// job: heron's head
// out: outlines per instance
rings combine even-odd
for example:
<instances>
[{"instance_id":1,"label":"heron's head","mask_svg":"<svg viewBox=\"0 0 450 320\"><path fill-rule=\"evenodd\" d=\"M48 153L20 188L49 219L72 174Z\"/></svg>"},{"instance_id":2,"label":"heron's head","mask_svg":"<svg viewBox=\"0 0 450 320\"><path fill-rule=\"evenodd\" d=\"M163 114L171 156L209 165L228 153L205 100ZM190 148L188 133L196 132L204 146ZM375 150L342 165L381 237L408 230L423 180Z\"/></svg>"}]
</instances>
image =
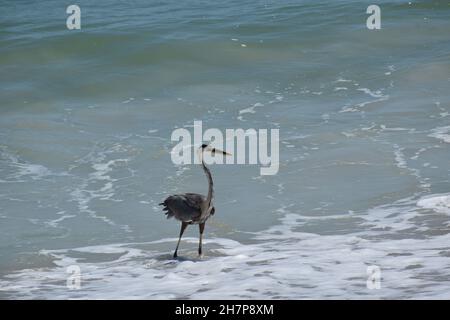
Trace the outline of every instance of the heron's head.
<instances>
[{"instance_id":1,"label":"heron's head","mask_svg":"<svg viewBox=\"0 0 450 320\"><path fill-rule=\"evenodd\" d=\"M209 152L214 156L216 153L221 154L227 156L231 156L231 154L222 150L215 148L212 147L208 144L202 144L198 151L200 152L198 153Z\"/></svg>"}]
</instances>

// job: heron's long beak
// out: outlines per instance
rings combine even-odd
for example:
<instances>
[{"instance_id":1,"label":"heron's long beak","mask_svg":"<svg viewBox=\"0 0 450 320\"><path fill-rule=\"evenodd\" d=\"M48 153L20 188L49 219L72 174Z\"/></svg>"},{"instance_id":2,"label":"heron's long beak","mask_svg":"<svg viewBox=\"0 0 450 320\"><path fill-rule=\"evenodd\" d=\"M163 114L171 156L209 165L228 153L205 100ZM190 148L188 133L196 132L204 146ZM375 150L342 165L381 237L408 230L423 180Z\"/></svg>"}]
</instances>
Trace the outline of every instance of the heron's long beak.
<instances>
[{"instance_id":1,"label":"heron's long beak","mask_svg":"<svg viewBox=\"0 0 450 320\"><path fill-rule=\"evenodd\" d=\"M229 153L216 148L212 148L211 151L211 152L214 157L215 153L217 153L222 154L226 156L230 156L233 155Z\"/></svg>"}]
</instances>

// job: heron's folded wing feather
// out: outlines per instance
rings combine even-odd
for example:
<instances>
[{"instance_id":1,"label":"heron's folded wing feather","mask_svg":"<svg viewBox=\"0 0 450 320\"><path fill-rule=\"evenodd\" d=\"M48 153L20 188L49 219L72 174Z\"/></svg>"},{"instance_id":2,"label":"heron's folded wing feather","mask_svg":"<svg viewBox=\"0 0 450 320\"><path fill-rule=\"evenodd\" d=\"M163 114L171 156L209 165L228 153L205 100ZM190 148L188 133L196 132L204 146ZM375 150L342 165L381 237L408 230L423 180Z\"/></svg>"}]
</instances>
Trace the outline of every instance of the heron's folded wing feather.
<instances>
[{"instance_id":1,"label":"heron's folded wing feather","mask_svg":"<svg viewBox=\"0 0 450 320\"><path fill-rule=\"evenodd\" d=\"M174 217L179 220L188 222L197 219L201 214L201 205L204 199L202 195L190 193L174 195L168 197L163 203L165 207L164 210L166 210L167 218Z\"/></svg>"}]
</instances>

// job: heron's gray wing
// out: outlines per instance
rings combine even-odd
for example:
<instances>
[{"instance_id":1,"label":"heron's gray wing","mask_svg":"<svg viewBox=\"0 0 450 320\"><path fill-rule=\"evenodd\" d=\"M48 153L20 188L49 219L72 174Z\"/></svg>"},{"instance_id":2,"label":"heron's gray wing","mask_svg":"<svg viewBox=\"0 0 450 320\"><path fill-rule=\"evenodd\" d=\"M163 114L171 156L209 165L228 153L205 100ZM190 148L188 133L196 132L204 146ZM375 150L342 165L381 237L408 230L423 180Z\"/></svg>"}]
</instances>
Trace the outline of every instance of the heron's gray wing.
<instances>
[{"instance_id":1,"label":"heron's gray wing","mask_svg":"<svg viewBox=\"0 0 450 320\"><path fill-rule=\"evenodd\" d=\"M178 220L189 222L194 220L199 217L200 217L202 204L205 200L204 196L199 194L191 193L186 193L184 194L172 195L165 199L163 203L160 204L164 206L163 209L168 218L174 217Z\"/></svg>"}]
</instances>

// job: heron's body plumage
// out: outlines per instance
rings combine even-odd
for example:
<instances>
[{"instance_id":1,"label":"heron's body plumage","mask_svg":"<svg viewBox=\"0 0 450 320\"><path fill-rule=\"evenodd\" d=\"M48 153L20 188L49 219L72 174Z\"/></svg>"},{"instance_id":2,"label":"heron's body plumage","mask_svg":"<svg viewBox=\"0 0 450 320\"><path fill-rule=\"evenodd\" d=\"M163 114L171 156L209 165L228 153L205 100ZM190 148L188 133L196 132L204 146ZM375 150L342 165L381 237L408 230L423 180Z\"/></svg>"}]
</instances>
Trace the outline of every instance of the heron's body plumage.
<instances>
[{"instance_id":1,"label":"heron's body plumage","mask_svg":"<svg viewBox=\"0 0 450 320\"><path fill-rule=\"evenodd\" d=\"M205 207L206 197L200 194L194 193L186 193L180 194L172 195L166 198L160 205L162 205L166 215L168 219L173 217L178 220L184 222L191 224L199 224L205 222L214 212L214 208L211 202L209 207Z\"/></svg>"}]
</instances>

